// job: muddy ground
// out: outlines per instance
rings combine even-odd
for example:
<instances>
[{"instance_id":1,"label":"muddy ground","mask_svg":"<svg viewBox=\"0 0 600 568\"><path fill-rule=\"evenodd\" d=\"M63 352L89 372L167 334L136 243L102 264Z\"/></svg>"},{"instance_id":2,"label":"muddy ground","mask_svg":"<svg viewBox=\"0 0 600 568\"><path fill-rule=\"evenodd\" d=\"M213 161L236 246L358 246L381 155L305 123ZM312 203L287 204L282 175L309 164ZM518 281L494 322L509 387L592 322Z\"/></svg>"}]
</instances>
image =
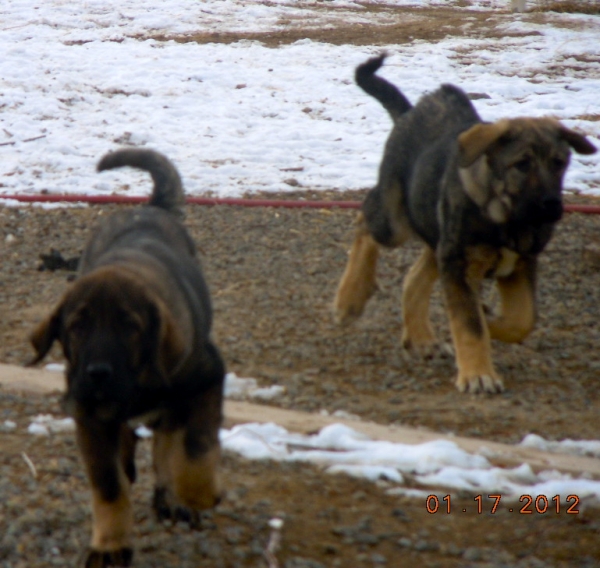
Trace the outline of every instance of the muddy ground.
<instances>
[{"instance_id":1,"label":"muddy ground","mask_svg":"<svg viewBox=\"0 0 600 568\"><path fill-rule=\"evenodd\" d=\"M600 216L566 214L541 261L539 279L539 320L534 333L521 345L494 344L494 358L508 390L500 395L464 395L455 391L453 358L442 355L425 361L401 351L400 290L402 276L419 253L416 244L383 255L379 267L379 290L360 321L346 329L333 324L329 309L351 240L354 211L338 209L286 209L188 206L186 223L200 249L215 308L214 336L232 372L259 380L262 385L284 385L287 392L272 404L306 411L341 410L384 424L401 424L512 443L533 432L550 439L599 439L600 398ZM285 520L276 563L283 568L402 566L451 567L591 567L600 565L600 510L589 507L577 513L524 514L503 504L492 515L490 503L478 514L474 495L453 493L451 513L428 514L424 500L388 495L386 482L375 484L342 476L330 476L308 466L244 461L232 455L225 456L223 471L226 499L214 512L206 513L201 530L194 533L184 526L161 526L153 520L150 507L151 479L148 442L139 448L140 480L134 492L136 523L136 567L267 567L268 520L277 515ZM19 427L0 433L0 567L23 568L72 565L88 540L90 528L89 496L71 433L38 438L25 433L30 418L41 413L59 413L58 395L44 397L0 391L0 424L12 419ZM118 206L47 209L0 207L0 362L21 364L31 356L26 336L68 287L68 271L39 271L40 255L56 248L66 258L78 256L91 227ZM394 29L353 26L330 30L298 30L298 24L290 22L290 31L257 38L273 46L302 37L355 44L397 43L415 38L431 40L457 33L494 38L497 23L509 15L436 9L410 12ZM270 197L360 200L365 193L313 192L308 188L298 193ZM438 288L432 304L432 318L442 340L450 338ZM180 41L215 41L216 37L187 37ZM23 452L38 469L34 479ZM62 361L57 348L47 361Z\"/></svg>"}]
</instances>

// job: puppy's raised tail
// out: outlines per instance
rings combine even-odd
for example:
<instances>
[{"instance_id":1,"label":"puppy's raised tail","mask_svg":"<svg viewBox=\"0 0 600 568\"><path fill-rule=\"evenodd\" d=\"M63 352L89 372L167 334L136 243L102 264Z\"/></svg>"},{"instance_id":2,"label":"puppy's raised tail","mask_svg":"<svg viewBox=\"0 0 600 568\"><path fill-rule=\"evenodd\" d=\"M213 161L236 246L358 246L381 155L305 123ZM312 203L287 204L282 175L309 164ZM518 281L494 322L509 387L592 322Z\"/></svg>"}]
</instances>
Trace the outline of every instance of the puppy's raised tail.
<instances>
[{"instance_id":1,"label":"puppy's raised tail","mask_svg":"<svg viewBox=\"0 0 600 568\"><path fill-rule=\"evenodd\" d=\"M97 165L97 171L101 171L129 166L141 169L150 173L154 183L154 187L148 205L159 207L179 216L183 215L183 208L185 201L181 178L173 163L164 155L153 150L134 148L125 148L106 154Z\"/></svg>"},{"instance_id":2,"label":"puppy's raised tail","mask_svg":"<svg viewBox=\"0 0 600 568\"><path fill-rule=\"evenodd\" d=\"M396 122L400 116L412 108L411 104L405 96L392 84L375 74L383 64L387 54L383 53L377 57L371 58L357 67L355 73L355 78L356 82L365 92L378 100L384 107L390 115L393 121Z\"/></svg>"}]
</instances>

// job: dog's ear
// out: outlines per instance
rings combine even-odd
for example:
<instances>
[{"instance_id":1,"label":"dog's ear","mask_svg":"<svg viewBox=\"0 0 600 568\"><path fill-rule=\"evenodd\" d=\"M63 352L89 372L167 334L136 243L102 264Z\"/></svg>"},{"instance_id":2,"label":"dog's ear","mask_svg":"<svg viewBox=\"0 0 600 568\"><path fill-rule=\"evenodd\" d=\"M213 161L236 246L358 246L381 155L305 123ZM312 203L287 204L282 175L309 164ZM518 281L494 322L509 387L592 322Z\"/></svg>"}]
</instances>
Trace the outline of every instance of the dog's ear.
<instances>
[{"instance_id":1,"label":"dog's ear","mask_svg":"<svg viewBox=\"0 0 600 568\"><path fill-rule=\"evenodd\" d=\"M575 152L586 155L595 153L597 148L582 135L560 124L559 129L561 137L572 147Z\"/></svg>"},{"instance_id":2,"label":"dog's ear","mask_svg":"<svg viewBox=\"0 0 600 568\"><path fill-rule=\"evenodd\" d=\"M31 360L26 363L26 366L33 366L42 360L51 348L55 340L59 339L62 322L62 302L54 311L51 315L38 324L29 337L30 342L36 351L36 355Z\"/></svg>"},{"instance_id":3,"label":"dog's ear","mask_svg":"<svg viewBox=\"0 0 600 568\"><path fill-rule=\"evenodd\" d=\"M169 378L175 374L189 355L189 345L170 311L160 302L155 302L150 331L152 338L150 343L154 344L150 356L152 373L156 375L162 384L169 383Z\"/></svg>"},{"instance_id":4,"label":"dog's ear","mask_svg":"<svg viewBox=\"0 0 600 568\"><path fill-rule=\"evenodd\" d=\"M491 145L497 141L509 131L509 120L501 120L494 123L479 123L467 130L461 133L458 137L459 154L458 159L459 167L464 168L469 167L489 149Z\"/></svg>"}]
</instances>

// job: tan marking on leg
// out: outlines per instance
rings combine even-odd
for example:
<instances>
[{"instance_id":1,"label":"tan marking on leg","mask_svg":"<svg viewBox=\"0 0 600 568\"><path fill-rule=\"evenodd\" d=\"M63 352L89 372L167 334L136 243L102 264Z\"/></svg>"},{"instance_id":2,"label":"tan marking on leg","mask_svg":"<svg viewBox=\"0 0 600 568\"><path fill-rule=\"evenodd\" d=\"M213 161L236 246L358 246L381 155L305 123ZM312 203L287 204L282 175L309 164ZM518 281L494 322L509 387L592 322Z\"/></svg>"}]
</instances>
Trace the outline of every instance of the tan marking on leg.
<instances>
[{"instance_id":1,"label":"tan marking on leg","mask_svg":"<svg viewBox=\"0 0 600 568\"><path fill-rule=\"evenodd\" d=\"M343 324L349 323L361 315L368 300L377 289L376 278L376 268L379 251L379 246L370 234L362 213L358 213L357 222L357 228L354 241L351 248L349 259L337 290L333 306L336 323Z\"/></svg>"},{"instance_id":2,"label":"tan marking on leg","mask_svg":"<svg viewBox=\"0 0 600 568\"><path fill-rule=\"evenodd\" d=\"M154 442L154 461L158 486L166 487L179 504L194 509L204 509L212 507L217 503L220 495L220 485L218 477L218 466L220 459L220 446L216 445L196 458L190 458L186 453L184 444L185 434L184 428L168 432L155 431Z\"/></svg>"},{"instance_id":3,"label":"tan marking on leg","mask_svg":"<svg viewBox=\"0 0 600 568\"><path fill-rule=\"evenodd\" d=\"M115 551L131 546L131 537L133 525L133 513L129 493L129 481L122 471L120 477L122 491L118 499L113 502L106 502L97 490L92 487L93 529L91 543L92 549L100 551Z\"/></svg>"},{"instance_id":4,"label":"tan marking on leg","mask_svg":"<svg viewBox=\"0 0 600 568\"><path fill-rule=\"evenodd\" d=\"M502 380L495 370L492 361L490 332L487 325L479 295L480 286L484 277L496 264L499 258L497 251L489 247L474 247L467 251L467 264L463 282L447 278L443 278L443 285L458 370L456 385L461 392L501 392L503 388Z\"/></svg>"},{"instance_id":5,"label":"tan marking on leg","mask_svg":"<svg viewBox=\"0 0 600 568\"><path fill-rule=\"evenodd\" d=\"M130 497L131 484L124 469L124 462L133 458L134 445L129 428L125 423L116 430L93 418L83 417L76 422L76 437L92 492L92 503L93 525L91 543L91 549L102 552L115 552L131 547L133 522L133 515ZM107 491L115 496L114 500L105 498ZM115 489L107 489L106 483L110 485L115 482L117 486ZM115 480L110 482L114 475Z\"/></svg>"},{"instance_id":6,"label":"tan marking on leg","mask_svg":"<svg viewBox=\"0 0 600 568\"><path fill-rule=\"evenodd\" d=\"M499 278L496 282L500 297L500 311L499 315L488 320L488 326L492 338L506 342L516 343L524 340L529 334L533 328L535 320L534 284L528 276L524 261L517 264L515 271L509 277Z\"/></svg>"},{"instance_id":7,"label":"tan marking on leg","mask_svg":"<svg viewBox=\"0 0 600 568\"><path fill-rule=\"evenodd\" d=\"M456 383L457 388L462 392L499 392L503 390L502 380L495 370L492 362L490 336L489 331L483 319L483 334L480 338L472 332L464 322L464 318L450 315L450 326L455 349L458 372ZM479 318L483 318L483 312L480 308Z\"/></svg>"},{"instance_id":8,"label":"tan marking on leg","mask_svg":"<svg viewBox=\"0 0 600 568\"><path fill-rule=\"evenodd\" d=\"M217 473L220 460L220 447L217 446L198 458L190 460L183 451L177 452L173 457L173 466L174 470L173 483L174 492L179 499L189 507L196 509L206 509L214 506L220 497L220 485Z\"/></svg>"},{"instance_id":9,"label":"tan marking on leg","mask_svg":"<svg viewBox=\"0 0 600 568\"><path fill-rule=\"evenodd\" d=\"M435 335L432 329L429 316L429 304L433 287L439 276L435 254L431 248L426 247L419 258L411 267L404 280L402 300L403 322L402 345L406 348L419 348L426 347L435 342Z\"/></svg>"}]
</instances>

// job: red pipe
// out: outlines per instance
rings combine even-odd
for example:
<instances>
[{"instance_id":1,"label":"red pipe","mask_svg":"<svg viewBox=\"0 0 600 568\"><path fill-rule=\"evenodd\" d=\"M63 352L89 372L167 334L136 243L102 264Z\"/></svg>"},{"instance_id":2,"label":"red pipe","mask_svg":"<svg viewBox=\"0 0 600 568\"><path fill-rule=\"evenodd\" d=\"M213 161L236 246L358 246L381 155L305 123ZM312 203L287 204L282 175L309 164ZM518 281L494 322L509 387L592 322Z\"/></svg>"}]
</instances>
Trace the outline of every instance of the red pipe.
<instances>
[{"instance_id":1,"label":"red pipe","mask_svg":"<svg viewBox=\"0 0 600 568\"><path fill-rule=\"evenodd\" d=\"M588 214L600 214L600 206L595 205L577 204L565 204L564 207L565 211L570 212L576 212Z\"/></svg>"},{"instance_id":2,"label":"red pipe","mask_svg":"<svg viewBox=\"0 0 600 568\"><path fill-rule=\"evenodd\" d=\"M252 199L232 198L219 198L187 197L187 203L209 206L224 205L250 207L313 208L328 209L332 208L357 209L361 206L361 201L323 201ZM149 197L141 196L103 195L68 194L44 194L32 195L0 194L0 200L6 199L29 203L46 203L77 202L97 204L137 204L146 202ZM600 205L574 204L566 204L564 207L565 211L589 214L600 214Z\"/></svg>"},{"instance_id":3,"label":"red pipe","mask_svg":"<svg viewBox=\"0 0 600 568\"><path fill-rule=\"evenodd\" d=\"M253 207L275 207L298 208L356 208L360 207L361 202L355 201L320 201L286 200L250 199L232 198L215 198L187 197L186 203L210 206L221 205ZM0 194L0 200L7 199L30 203L37 202L55 203L66 202L79 202L101 204L117 203L122 204L137 204L146 202L149 197L139 196L101 195L69 194L48 194L30 195Z\"/></svg>"}]
</instances>

